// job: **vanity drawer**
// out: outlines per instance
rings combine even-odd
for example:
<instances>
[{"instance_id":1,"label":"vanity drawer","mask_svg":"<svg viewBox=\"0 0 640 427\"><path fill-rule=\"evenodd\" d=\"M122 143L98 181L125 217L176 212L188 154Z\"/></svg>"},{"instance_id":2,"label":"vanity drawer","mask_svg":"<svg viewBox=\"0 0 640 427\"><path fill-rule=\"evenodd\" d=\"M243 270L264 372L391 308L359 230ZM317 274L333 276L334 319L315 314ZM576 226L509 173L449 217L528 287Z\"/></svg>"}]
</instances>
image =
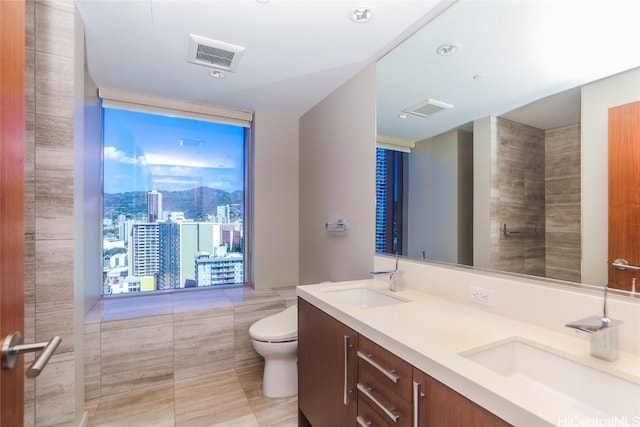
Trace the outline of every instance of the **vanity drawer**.
<instances>
[{"instance_id":1,"label":"vanity drawer","mask_svg":"<svg viewBox=\"0 0 640 427\"><path fill-rule=\"evenodd\" d=\"M358 382L357 386L358 392L358 397L368 403L375 412L390 425L401 427L411 427L412 406L410 401L404 399L390 388L386 383L379 379L368 371L369 370L358 370Z\"/></svg>"},{"instance_id":2,"label":"vanity drawer","mask_svg":"<svg viewBox=\"0 0 640 427\"><path fill-rule=\"evenodd\" d=\"M389 423L383 418L360 396L358 399L358 418L356 423L358 427L392 427L392 424Z\"/></svg>"},{"instance_id":3,"label":"vanity drawer","mask_svg":"<svg viewBox=\"0 0 640 427\"><path fill-rule=\"evenodd\" d=\"M370 340L360 335L358 339L358 368L359 372L365 371L377 378L384 386L411 403L412 397L412 369L411 365L397 356Z\"/></svg>"}]
</instances>

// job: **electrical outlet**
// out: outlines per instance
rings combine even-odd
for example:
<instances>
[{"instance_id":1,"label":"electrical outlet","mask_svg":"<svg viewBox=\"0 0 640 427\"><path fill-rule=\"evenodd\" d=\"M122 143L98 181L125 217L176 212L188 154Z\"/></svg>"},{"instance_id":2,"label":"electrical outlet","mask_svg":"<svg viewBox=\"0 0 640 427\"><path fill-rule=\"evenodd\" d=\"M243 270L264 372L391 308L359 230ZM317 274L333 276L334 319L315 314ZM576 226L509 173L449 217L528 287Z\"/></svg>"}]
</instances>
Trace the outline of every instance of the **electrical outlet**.
<instances>
[{"instance_id":1,"label":"electrical outlet","mask_svg":"<svg viewBox=\"0 0 640 427\"><path fill-rule=\"evenodd\" d=\"M494 306L494 291L490 289L483 288L475 286L470 286L470 301L479 304L490 306Z\"/></svg>"}]
</instances>

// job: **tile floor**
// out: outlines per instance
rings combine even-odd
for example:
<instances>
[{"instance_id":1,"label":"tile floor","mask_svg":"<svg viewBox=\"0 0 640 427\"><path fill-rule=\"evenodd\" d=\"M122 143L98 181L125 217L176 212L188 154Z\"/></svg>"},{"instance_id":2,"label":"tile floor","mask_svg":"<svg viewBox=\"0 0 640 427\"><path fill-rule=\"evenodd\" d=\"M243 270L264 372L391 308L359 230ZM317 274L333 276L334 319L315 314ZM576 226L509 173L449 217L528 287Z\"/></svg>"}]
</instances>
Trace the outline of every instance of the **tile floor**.
<instances>
[{"instance_id":1,"label":"tile floor","mask_svg":"<svg viewBox=\"0 0 640 427\"><path fill-rule=\"evenodd\" d=\"M167 382L146 388L104 397L86 402L90 427L104 426L115 427L125 426L150 427L212 427L217 426L232 427L297 427L297 397L272 399L262 396L262 375L263 365L254 365L192 378Z\"/></svg>"}]
</instances>

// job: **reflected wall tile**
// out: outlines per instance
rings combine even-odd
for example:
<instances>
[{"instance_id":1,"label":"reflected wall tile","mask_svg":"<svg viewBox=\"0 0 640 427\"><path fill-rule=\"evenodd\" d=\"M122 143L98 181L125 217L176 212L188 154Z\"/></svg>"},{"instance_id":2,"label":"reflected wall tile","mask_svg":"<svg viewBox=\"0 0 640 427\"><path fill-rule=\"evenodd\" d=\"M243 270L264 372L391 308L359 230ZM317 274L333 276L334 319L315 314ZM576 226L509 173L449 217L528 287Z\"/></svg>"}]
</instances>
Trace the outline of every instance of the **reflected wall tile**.
<instances>
[{"instance_id":1,"label":"reflected wall tile","mask_svg":"<svg viewBox=\"0 0 640 427\"><path fill-rule=\"evenodd\" d=\"M35 414L36 425L53 425L71 422L74 417L74 364L73 360L69 360L62 362L57 362L52 359L47 365L40 375L35 381L35 396L37 404Z\"/></svg>"}]
</instances>

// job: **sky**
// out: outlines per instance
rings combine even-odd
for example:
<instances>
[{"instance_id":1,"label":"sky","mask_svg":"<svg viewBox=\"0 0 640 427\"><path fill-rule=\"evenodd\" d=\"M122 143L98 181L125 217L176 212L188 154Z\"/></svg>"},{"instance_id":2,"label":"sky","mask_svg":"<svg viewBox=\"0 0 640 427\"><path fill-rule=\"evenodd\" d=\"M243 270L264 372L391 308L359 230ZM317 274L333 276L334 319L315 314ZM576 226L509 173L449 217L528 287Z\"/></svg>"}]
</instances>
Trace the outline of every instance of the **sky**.
<instances>
[{"instance_id":1,"label":"sky","mask_svg":"<svg viewBox=\"0 0 640 427\"><path fill-rule=\"evenodd\" d=\"M103 125L104 193L109 194L134 191L174 191L191 189L202 186L228 191L244 190L244 127L114 109L105 108Z\"/></svg>"}]
</instances>

